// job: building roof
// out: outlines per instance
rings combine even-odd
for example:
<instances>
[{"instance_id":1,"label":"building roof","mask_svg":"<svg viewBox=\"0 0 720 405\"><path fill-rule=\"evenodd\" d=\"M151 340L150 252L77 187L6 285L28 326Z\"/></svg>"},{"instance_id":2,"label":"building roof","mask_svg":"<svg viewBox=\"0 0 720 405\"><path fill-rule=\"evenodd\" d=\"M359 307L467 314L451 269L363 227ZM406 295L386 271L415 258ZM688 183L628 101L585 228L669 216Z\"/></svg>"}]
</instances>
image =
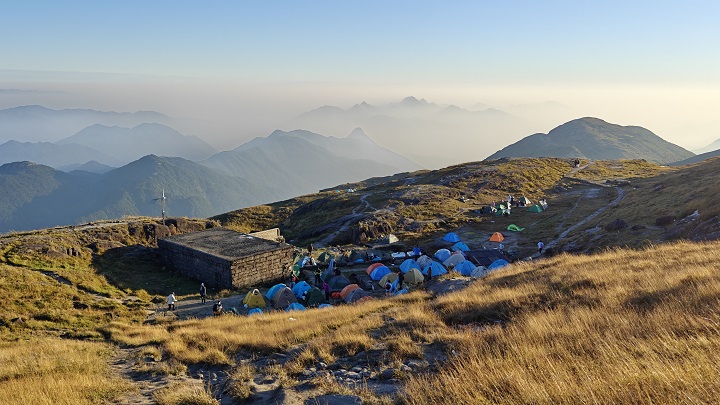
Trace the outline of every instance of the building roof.
<instances>
[{"instance_id":1,"label":"building roof","mask_svg":"<svg viewBox=\"0 0 720 405\"><path fill-rule=\"evenodd\" d=\"M175 235L162 239L163 241L179 245L196 250L231 261L250 256L289 247L291 246L285 243L276 242L242 233L225 228L218 227L196 232Z\"/></svg>"}]
</instances>

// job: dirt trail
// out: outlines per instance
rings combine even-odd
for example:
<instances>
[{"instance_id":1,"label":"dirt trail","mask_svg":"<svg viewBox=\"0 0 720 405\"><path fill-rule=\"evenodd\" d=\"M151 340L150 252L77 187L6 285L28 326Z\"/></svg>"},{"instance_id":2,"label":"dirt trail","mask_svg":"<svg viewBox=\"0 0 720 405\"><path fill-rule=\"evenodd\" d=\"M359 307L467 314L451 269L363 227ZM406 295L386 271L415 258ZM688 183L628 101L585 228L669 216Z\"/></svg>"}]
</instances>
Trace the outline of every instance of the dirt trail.
<instances>
[{"instance_id":1,"label":"dirt trail","mask_svg":"<svg viewBox=\"0 0 720 405\"><path fill-rule=\"evenodd\" d=\"M578 228L584 225L591 220L595 218L607 209L616 205L625 198L625 192L622 188L615 186L617 187L613 187L617 193L617 197L612 201L589 215L582 220L562 231L556 239L545 244L545 248L554 248L563 239L569 234ZM595 162L590 162L583 166L574 168L564 177L571 178L571 175L576 173L594 163ZM597 189L589 189L584 194L585 197L590 198L594 198L597 194ZM578 201L573 209L579 204L582 199L582 196ZM606 187L608 186L598 185L600 187Z\"/></svg>"},{"instance_id":2,"label":"dirt trail","mask_svg":"<svg viewBox=\"0 0 720 405\"><path fill-rule=\"evenodd\" d=\"M360 204L353 209L351 214L349 214L341 218L338 222L342 222L338 229L319 241L314 245L317 247L324 247L331 242L340 234L348 229L351 223L357 222L358 219L363 216L363 213L373 208L370 203L365 199L373 193L365 193L360 198Z\"/></svg>"}]
</instances>

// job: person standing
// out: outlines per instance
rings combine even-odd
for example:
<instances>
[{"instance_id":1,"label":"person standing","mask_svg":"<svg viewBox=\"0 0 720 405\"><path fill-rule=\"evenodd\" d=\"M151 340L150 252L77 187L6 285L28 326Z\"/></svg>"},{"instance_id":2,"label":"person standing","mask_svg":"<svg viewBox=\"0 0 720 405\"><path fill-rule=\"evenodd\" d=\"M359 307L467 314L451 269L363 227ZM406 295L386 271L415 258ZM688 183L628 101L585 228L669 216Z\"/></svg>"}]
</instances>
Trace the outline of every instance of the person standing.
<instances>
[{"instance_id":1,"label":"person standing","mask_svg":"<svg viewBox=\"0 0 720 405\"><path fill-rule=\"evenodd\" d=\"M538 254L542 254L542 250L543 251L545 245L544 244L542 241L539 241L537 245L538 249Z\"/></svg>"},{"instance_id":2,"label":"person standing","mask_svg":"<svg viewBox=\"0 0 720 405\"><path fill-rule=\"evenodd\" d=\"M313 245L311 244L309 244L307 249L308 251L308 256L311 257L313 249Z\"/></svg>"},{"instance_id":3,"label":"person standing","mask_svg":"<svg viewBox=\"0 0 720 405\"><path fill-rule=\"evenodd\" d=\"M200 292L201 302L205 304L206 300L207 291L205 286L204 283L201 283L200 288Z\"/></svg>"},{"instance_id":4,"label":"person standing","mask_svg":"<svg viewBox=\"0 0 720 405\"><path fill-rule=\"evenodd\" d=\"M402 270L399 270L397 274L398 274L398 284L397 288L398 290L402 290L403 289L404 277L404 272L403 274Z\"/></svg>"},{"instance_id":5,"label":"person standing","mask_svg":"<svg viewBox=\"0 0 720 405\"><path fill-rule=\"evenodd\" d=\"M176 304L177 300L173 291L167 298L168 308L168 310L175 310L176 308Z\"/></svg>"},{"instance_id":6,"label":"person standing","mask_svg":"<svg viewBox=\"0 0 720 405\"><path fill-rule=\"evenodd\" d=\"M421 251L418 245L415 245L414 249L413 250L413 256L415 257L419 257L421 255Z\"/></svg>"},{"instance_id":7,"label":"person standing","mask_svg":"<svg viewBox=\"0 0 720 405\"><path fill-rule=\"evenodd\" d=\"M317 268L316 269L314 274L315 276L315 282L316 286L320 287L322 284L321 275L321 271L319 267Z\"/></svg>"},{"instance_id":8,"label":"person standing","mask_svg":"<svg viewBox=\"0 0 720 405\"><path fill-rule=\"evenodd\" d=\"M322 287L322 289L325 294L326 301L330 301L331 290L329 285L327 282L323 282Z\"/></svg>"}]
</instances>

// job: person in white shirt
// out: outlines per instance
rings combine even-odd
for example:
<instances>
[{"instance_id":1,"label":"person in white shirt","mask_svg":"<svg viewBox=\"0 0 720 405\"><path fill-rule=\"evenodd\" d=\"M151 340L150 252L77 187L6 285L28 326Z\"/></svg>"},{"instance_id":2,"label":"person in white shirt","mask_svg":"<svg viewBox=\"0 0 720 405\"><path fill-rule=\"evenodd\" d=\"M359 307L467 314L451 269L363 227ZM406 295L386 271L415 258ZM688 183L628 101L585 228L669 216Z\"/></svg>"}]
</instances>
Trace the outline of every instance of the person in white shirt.
<instances>
[{"instance_id":1,"label":"person in white shirt","mask_svg":"<svg viewBox=\"0 0 720 405\"><path fill-rule=\"evenodd\" d=\"M175 307L177 300L174 294L174 292L173 292L167 297L168 309L169 310L175 310Z\"/></svg>"}]
</instances>

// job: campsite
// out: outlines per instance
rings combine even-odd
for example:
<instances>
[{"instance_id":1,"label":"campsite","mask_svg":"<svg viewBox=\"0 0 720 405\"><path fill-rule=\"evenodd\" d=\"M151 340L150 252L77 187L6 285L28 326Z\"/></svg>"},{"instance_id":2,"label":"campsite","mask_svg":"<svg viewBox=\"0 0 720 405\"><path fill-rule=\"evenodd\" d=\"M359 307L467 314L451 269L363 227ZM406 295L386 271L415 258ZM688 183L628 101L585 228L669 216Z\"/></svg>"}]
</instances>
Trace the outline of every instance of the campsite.
<instances>
[{"instance_id":1,"label":"campsite","mask_svg":"<svg viewBox=\"0 0 720 405\"><path fill-rule=\"evenodd\" d=\"M0 317L5 358L29 368L8 369L0 386L8 403L30 403L48 387L36 375L61 381L73 403L96 403L99 397L115 403L332 403L423 404L467 401L469 388L478 402L582 402L593 396L599 402L677 402L679 391L701 403L713 401L720 376L716 327L718 308L718 241L702 241L714 232L712 206L698 206L692 201L676 208L676 220L660 226L655 221L667 214L659 184L675 193L698 186L685 180L715 171L718 161L672 171L640 162L628 186L605 181L629 176L616 162L590 162L585 174L563 159L519 159L399 175L353 185L353 195L325 191L268 206L253 207L209 219L171 219L164 226L155 218L135 218L7 235L0 237L2 286L10 298ZM269 228L277 225L292 248L292 262L282 278L237 289L209 288L206 303L200 301L198 280L168 269L157 250L157 235L189 234L219 227L245 233ZM511 208L508 217L486 209L510 194L533 203ZM169 310L165 299L172 290L178 297L175 310ZM574 377L581 368L594 383L588 386ZM328 284L329 300L314 276L319 269L321 281ZM211 307L221 300L222 312L215 316ZM644 387L647 397L636 397L636 386ZM648 193L655 193L659 203L647 203ZM17 361L28 353L38 353L28 361ZM544 199L540 212L529 209ZM538 253L537 242L544 241L545 249Z\"/></svg>"}]
</instances>

